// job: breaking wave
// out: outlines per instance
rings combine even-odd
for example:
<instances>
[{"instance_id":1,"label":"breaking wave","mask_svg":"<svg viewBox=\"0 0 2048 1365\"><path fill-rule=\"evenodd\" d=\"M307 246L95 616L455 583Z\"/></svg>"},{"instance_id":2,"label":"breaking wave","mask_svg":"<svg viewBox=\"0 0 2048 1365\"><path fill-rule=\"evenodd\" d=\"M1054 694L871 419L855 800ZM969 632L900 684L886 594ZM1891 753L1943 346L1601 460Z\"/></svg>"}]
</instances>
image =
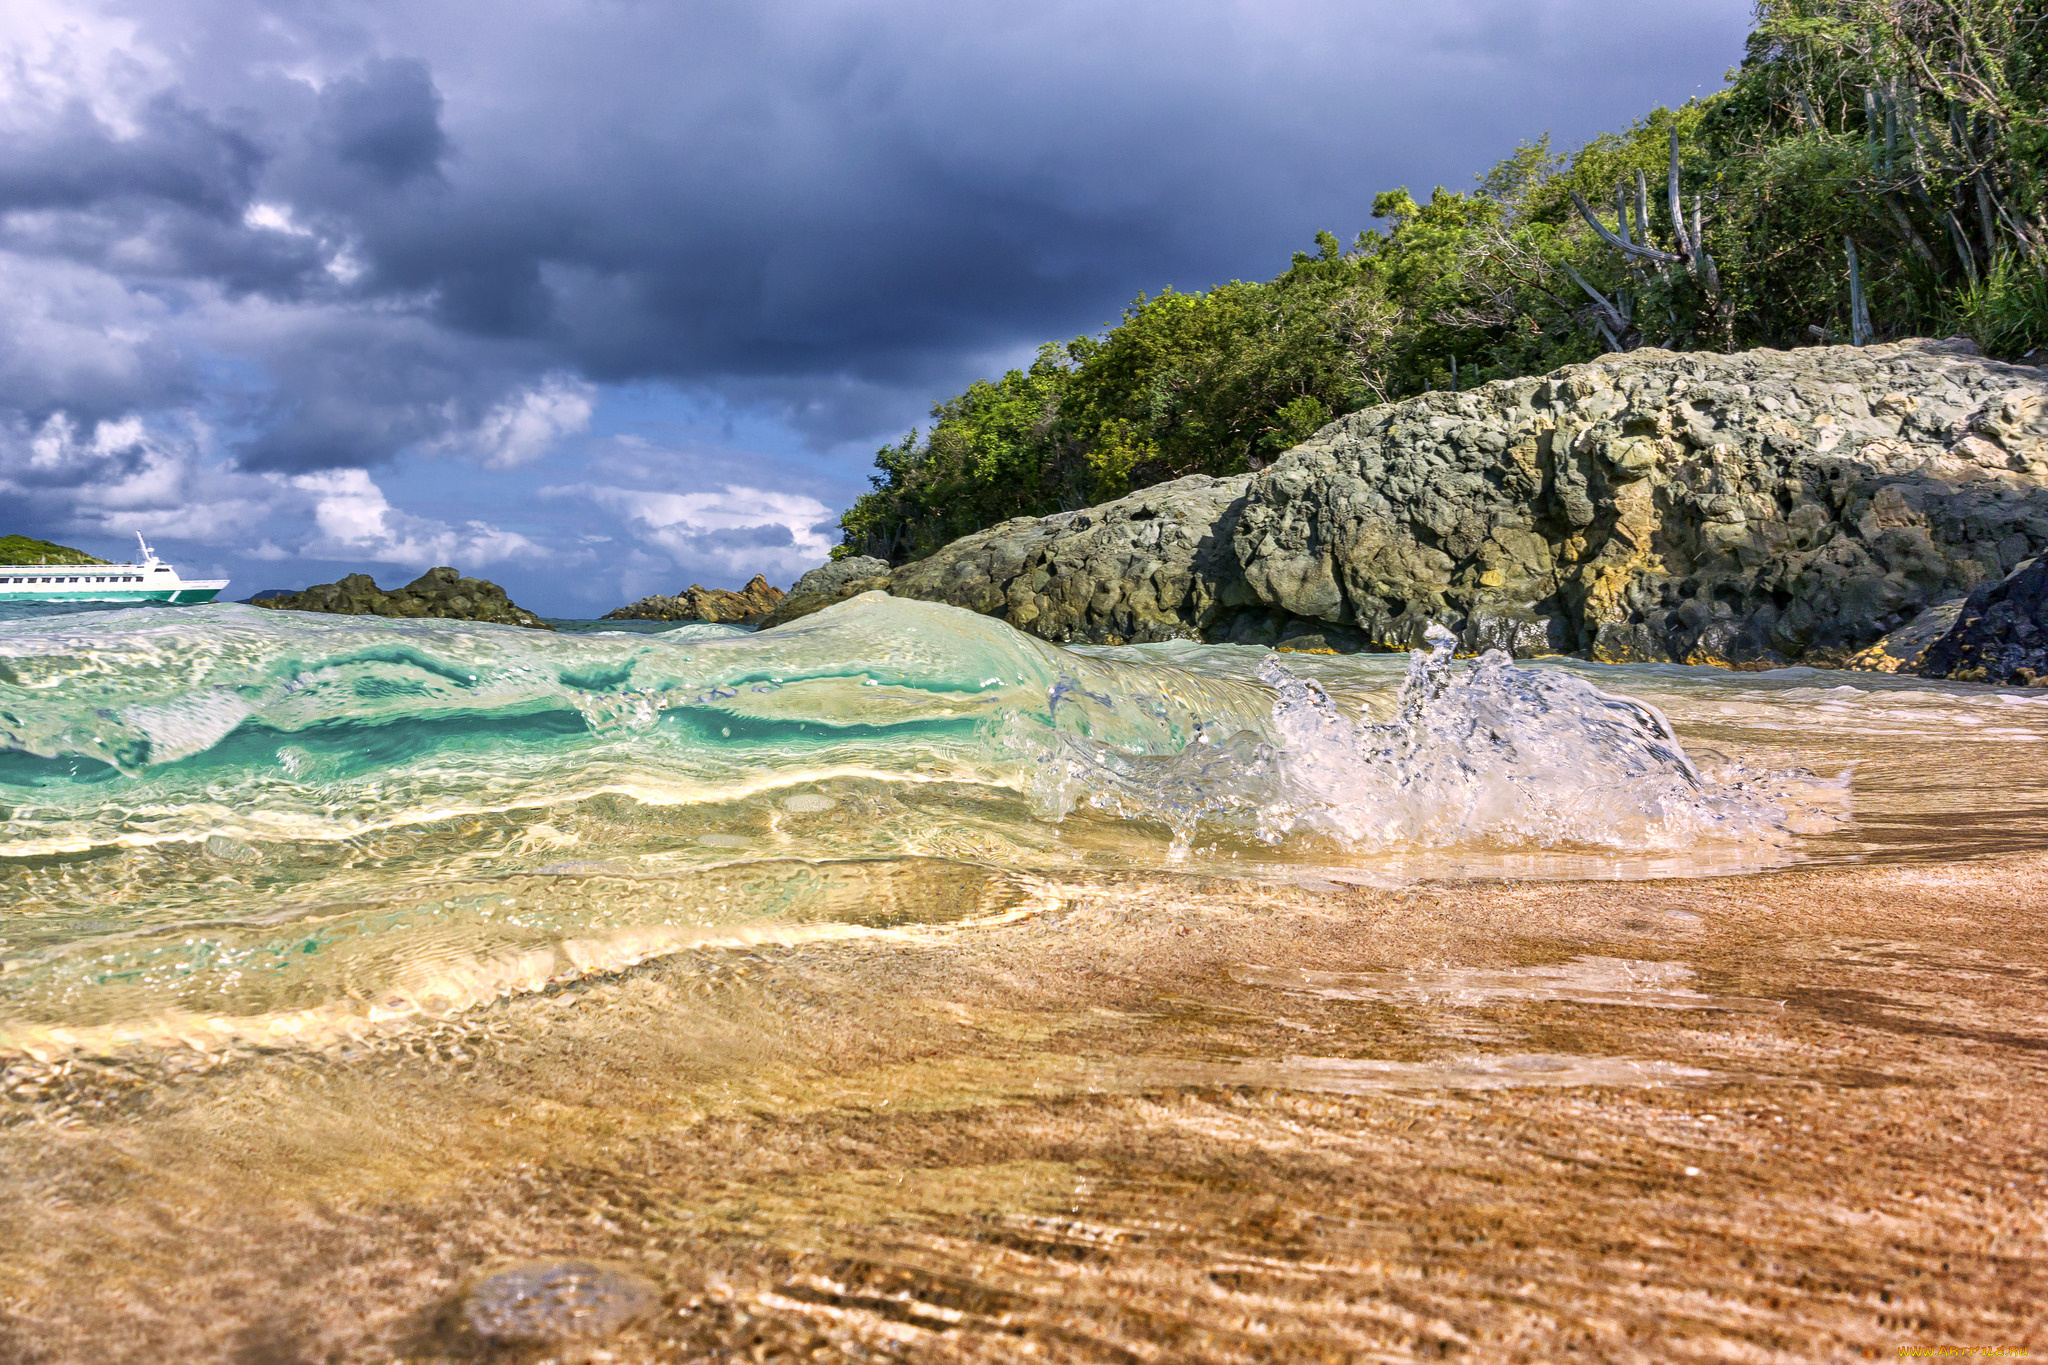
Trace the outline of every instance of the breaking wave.
<instances>
[{"instance_id":1,"label":"breaking wave","mask_svg":"<svg viewBox=\"0 0 2048 1365\"><path fill-rule=\"evenodd\" d=\"M1654 706L1611 695L1566 672L1451 659L1446 636L1395 677L1374 661L1344 661L1326 685L1255 649L1193 646L1066 651L967 611L875 595L769 632L545 633L504 627L279 613L234 606L45 617L0 627L0 1054L167 1042L198 1047L333 1040L669 955L867 937L907 945L1060 904L1072 884L1102 888L1101 873L1196 868L1359 879L1504 869L1498 850L1522 850L1517 876L1600 873L1568 850L1623 851L1633 875L1744 870L1797 858L1801 832L1841 818L1847 784L1693 758ZM1418 850L1451 850L1423 871L1386 869Z\"/></svg>"},{"instance_id":2,"label":"breaking wave","mask_svg":"<svg viewBox=\"0 0 2048 1365\"><path fill-rule=\"evenodd\" d=\"M1037 787L1041 807L1056 817L1082 804L1169 827L1177 854L1184 854L1206 825L1276 844L1293 836L1315 836L1351 852L1407 847L1571 845L1663 851L1717 839L1777 844L1832 827L1846 818L1847 777L1824 781L1807 772L1755 772L1725 763L1703 773L1658 708L1634 698L1610 694L1573 675L1518 666L1496 650L1465 669L1452 662L1453 635L1432 625L1429 651L1414 650L1388 720L1347 712L1319 681L1295 676L1275 655L1263 659L1256 676L1275 693L1268 724L1231 733L1207 726L1178 754L1160 759L1060 735L1048 752Z\"/></svg>"},{"instance_id":3,"label":"breaking wave","mask_svg":"<svg viewBox=\"0 0 2048 1365\"><path fill-rule=\"evenodd\" d=\"M0 654L0 775L9 807L0 854L37 854L184 840L341 839L393 825L622 793L666 807L741 798L838 771L912 783L942 780L1015 788L1054 822L1083 807L1166 825L1178 857L1208 828L1274 845L1300 836L1349 851L1467 844L1675 848L1700 839L1783 839L1812 824L1821 787L1798 775L1701 771L1656 708L1492 653L1468 668L1452 661L1448 633L1414 656L1395 696L1337 695L1266 656L1256 681L1064 651L965 610L874 596L765 635L576 635L221 608L187 614L113 613L16 625Z\"/></svg>"}]
</instances>

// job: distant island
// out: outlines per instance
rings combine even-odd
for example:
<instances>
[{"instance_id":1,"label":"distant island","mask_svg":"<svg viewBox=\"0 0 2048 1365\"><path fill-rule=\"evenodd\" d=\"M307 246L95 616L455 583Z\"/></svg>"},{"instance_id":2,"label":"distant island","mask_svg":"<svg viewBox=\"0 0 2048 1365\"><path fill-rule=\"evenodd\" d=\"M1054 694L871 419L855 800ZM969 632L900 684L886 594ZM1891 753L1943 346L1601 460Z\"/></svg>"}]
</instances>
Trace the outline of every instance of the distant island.
<instances>
[{"instance_id":1,"label":"distant island","mask_svg":"<svg viewBox=\"0 0 2048 1365\"><path fill-rule=\"evenodd\" d=\"M512 602L503 588L493 582L464 576L450 566L440 566L427 571L405 587L383 590L366 574L352 573L333 583L314 585L296 593L260 593L250 604L263 609L349 615L368 615L404 619L454 619L520 626L532 629L553 630L538 616Z\"/></svg>"},{"instance_id":2,"label":"distant island","mask_svg":"<svg viewBox=\"0 0 2048 1365\"><path fill-rule=\"evenodd\" d=\"M757 574L737 592L693 584L674 596L655 594L606 613L602 619L755 624L775 609L785 594Z\"/></svg>"},{"instance_id":3,"label":"distant island","mask_svg":"<svg viewBox=\"0 0 2048 1365\"><path fill-rule=\"evenodd\" d=\"M112 562L86 554L79 550L36 538L15 534L0 537L0 563L12 565L100 565Z\"/></svg>"}]
</instances>

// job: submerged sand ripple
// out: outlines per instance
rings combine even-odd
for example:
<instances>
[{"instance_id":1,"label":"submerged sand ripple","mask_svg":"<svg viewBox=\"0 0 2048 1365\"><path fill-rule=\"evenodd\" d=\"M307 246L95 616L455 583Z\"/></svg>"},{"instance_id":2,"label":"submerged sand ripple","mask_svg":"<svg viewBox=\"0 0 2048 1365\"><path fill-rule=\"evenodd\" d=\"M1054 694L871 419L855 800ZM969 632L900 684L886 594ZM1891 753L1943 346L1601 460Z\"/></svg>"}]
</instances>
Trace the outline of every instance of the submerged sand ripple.
<instances>
[{"instance_id":1,"label":"submerged sand ripple","mask_svg":"<svg viewBox=\"0 0 2048 1365\"><path fill-rule=\"evenodd\" d=\"M1704 882L1434 885L1393 891L1140 876L1079 881L1039 915L929 942L877 938L724 948L657 961L336 1051L217 1056L181 1073L174 1054L16 1065L0 1164L0 1358L8 1361L907 1360L913 1361L1806 1360L1897 1355L1902 1348L2048 1348L2048 897L2048 857L2018 856L1969 865L1813 870ZM543 1257L613 1266L647 1278L659 1303L584 1347L493 1346L462 1325L463 1290L490 1266Z\"/></svg>"}]
</instances>

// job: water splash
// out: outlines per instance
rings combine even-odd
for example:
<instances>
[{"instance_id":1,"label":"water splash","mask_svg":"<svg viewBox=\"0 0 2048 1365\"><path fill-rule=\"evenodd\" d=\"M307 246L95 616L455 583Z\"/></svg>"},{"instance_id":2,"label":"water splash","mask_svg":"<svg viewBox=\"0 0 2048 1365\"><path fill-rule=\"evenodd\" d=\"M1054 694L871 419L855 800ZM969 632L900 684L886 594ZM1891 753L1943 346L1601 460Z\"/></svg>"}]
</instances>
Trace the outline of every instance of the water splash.
<instances>
[{"instance_id":1,"label":"water splash","mask_svg":"<svg viewBox=\"0 0 2048 1365\"><path fill-rule=\"evenodd\" d=\"M1669 850L1708 840L1776 844L1847 819L1847 776L1828 782L1803 773L1761 773L1729 765L1708 776L1688 757L1668 720L1650 703L1605 692L1569 674L1518 667L1503 652L1489 652L1467 670L1453 664L1451 633L1432 625L1428 650L1413 651L1389 720L1347 712L1317 680L1295 676L1275 654L1262 661L1257 675L1275 694L1268 726L1216 738L1204 731L1181 754L1161 760L1060 739L1042 769L1038 796L1049 813L1062 814L1079 804L1168 825L1183 857L1205 822L1273 844L1295 836L1321 837L1348 851L1476 845Z\"/></svg>"}]
</instances>

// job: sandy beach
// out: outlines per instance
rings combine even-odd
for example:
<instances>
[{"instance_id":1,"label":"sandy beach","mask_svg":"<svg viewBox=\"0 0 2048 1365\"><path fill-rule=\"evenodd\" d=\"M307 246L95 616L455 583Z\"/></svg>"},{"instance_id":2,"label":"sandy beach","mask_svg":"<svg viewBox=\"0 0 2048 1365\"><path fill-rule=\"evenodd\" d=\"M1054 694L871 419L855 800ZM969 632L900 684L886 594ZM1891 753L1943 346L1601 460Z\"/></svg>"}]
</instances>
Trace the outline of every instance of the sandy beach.
<instances>
[{"instance_id":1,"label":"sandy beach","mask_svg":"<svg viewBox=\"0 0 2048 1365\"><path fill-rule=\"evenodd\" d=\"M2048 1347L2048 857L2028 856L1688 881L1301 888L1164 876L1041 886L1037 914L947 938L688 953L336 1052L12 1066L13 1125L0 1138L0 1355L11 1361L936 1360L1819 1360ZM469 1326L464 1293L498 1266L547 1257L582 1259L645 1277L659 1301L635 1323L598 1338L487 1341Z\"/></svg>"}]
</instances>

